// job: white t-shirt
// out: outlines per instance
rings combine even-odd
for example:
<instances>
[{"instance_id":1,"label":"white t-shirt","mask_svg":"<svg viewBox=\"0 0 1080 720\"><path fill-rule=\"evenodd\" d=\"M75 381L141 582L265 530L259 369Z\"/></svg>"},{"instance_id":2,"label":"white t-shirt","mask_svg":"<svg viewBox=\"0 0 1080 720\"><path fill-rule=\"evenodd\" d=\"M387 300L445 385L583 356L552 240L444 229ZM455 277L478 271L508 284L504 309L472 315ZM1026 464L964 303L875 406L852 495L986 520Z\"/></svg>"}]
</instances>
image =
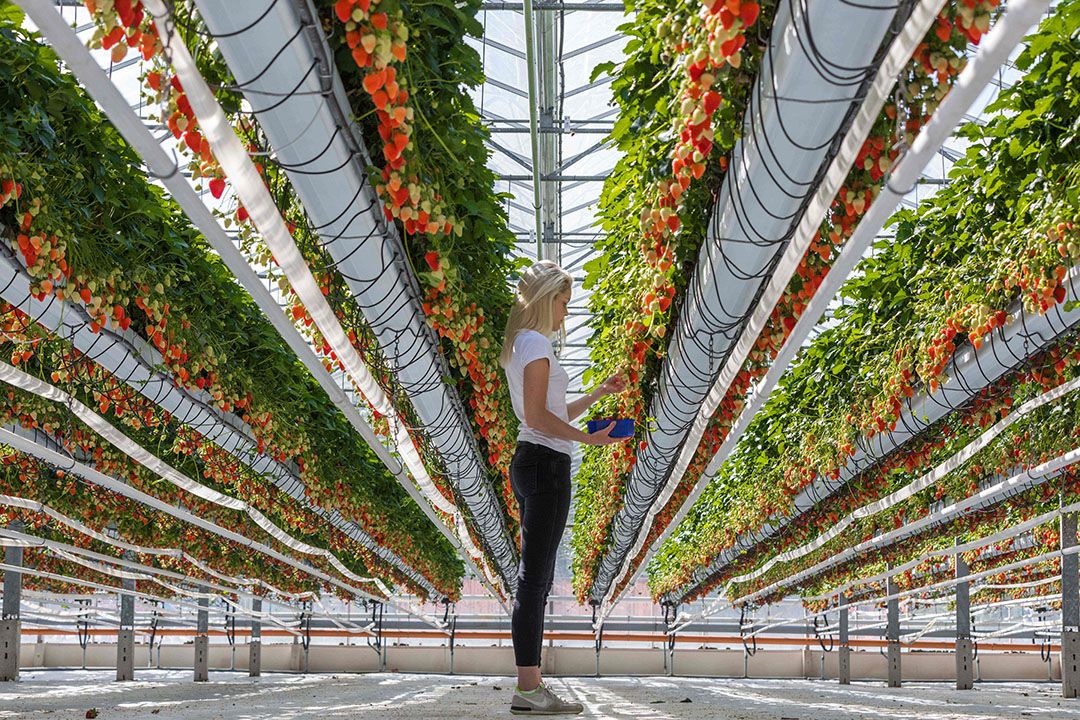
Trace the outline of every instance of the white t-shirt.
<instances>
[{"instance_id":1,"label":"white t-shirt","mask_svg":"<svg viewBox=\"0 0 1080 720\"><path fill-rule=\"evenodd\" d=\"M525 420L523 391L524 369L530 362L547 357L549 363L546 408L564 421L569 422L566 400L569 378L556 359L550 340L542 334L533 330L522 330L514 337L512 352L506 374L514 411L520 422L518 440L539 444L569 455L573 452L573 441L551 436L529 427Z\"/></svg>"}]
</instances>

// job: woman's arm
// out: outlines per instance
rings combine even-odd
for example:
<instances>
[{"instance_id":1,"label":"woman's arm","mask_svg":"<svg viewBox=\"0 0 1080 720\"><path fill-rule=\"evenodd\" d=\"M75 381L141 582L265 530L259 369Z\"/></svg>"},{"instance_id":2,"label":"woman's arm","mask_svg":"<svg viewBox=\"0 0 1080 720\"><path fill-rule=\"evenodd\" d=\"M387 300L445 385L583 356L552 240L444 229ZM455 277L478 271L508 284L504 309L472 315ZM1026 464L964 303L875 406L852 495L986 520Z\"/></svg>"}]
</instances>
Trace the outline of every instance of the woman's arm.
<instances>
[{"instance_id":1,"label":"woman's arm","mask_svg":"<svg viewBox=\"0 0 1080 720\"><path fill-rule=\"evenodd\" d=\"M609 444L625 440L627 438L612 438L608 435L614 427L614 423L609 424L605 429L592 434L585 433L566 422L547 409L547 392L549 372L549 359L541 358L529 363L524 369L523 390L523 397L525 420L529 427L553 437L591 445Z\"/></svg>"},{"instance_id":2,"label":"woman's arm","mask_svg":"<svg viewBox=\"0 0 1080 720\"><path fill-rule=\"evenodd\" d=\"M569 419L574 419L578 417L594 403L601 398L607 395L622 393L626 388L626 384L624 379L620 376L616 375L608 378L603 383L591 392L579 399L567 404L568 415Z\"/></svg>"},{"instance_id":3,"label":"woman's arm","mask_svg":"<svg viewBox=\"0 0 1080 720\"><path fill-rule=\"evenodd\" d=\"M572 420L577 418L583 413L594 403L604 395L599 387L586 395L578 399L567 404L568 419Z\"/></svg>"}]
</instances>

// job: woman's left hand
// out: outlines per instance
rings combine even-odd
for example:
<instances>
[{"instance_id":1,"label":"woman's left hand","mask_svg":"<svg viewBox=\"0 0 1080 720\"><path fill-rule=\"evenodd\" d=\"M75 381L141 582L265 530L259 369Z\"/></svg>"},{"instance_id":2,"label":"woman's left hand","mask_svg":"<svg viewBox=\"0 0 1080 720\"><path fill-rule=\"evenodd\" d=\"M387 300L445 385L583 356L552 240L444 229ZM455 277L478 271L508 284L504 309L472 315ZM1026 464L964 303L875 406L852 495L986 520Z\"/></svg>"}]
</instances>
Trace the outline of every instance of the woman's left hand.
<instances>
[{"instance_id":1,"label":"woman's left hand","mask_svg":"<svg viewBox=\"0 0 1080 720\"><path fill-rule=\"evenodd\" d=\"M626 379L621 375L615 375L606 379L598 388L600 396L615 394L625 391L626 387Z\"/></svg>"}]
</instances>

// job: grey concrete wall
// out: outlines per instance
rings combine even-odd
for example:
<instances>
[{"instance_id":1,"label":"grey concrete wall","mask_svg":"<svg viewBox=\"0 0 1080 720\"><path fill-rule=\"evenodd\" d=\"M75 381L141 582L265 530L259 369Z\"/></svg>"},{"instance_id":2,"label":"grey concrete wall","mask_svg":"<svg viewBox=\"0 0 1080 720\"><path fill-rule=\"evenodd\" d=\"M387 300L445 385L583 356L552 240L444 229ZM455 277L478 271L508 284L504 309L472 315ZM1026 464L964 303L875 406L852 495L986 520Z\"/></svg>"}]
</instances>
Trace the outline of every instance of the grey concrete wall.
<instances>
[{"instance_id":1,"label":"grey concrete wall","mask_svg":"<svg viewBox=\"0 0 1080 720\"><path fill-rule=\"evenodd\" d=\"M778 650L762 649L746 660L745 671L749 678L820 678L822 651L806 649ZM744 653L737 649L676 649L674 657L674 675L716 677L744 677ZM339 646L313 644L310 648L309 667L310 672L376 672L380 661L375 651L365 645ZM978 657L979 677L984 680L1048 680L1047 666L1036 653L981 653ZM657 676L665 673L661 649L604 648L601 655L600 670L602 675L635 676ZM514 659L511 647L457 647L455 651L455 673L504 676L513 673ZM450 658L447 647L387 646L387 667L388 671L448 673ZM955 681L955 657L952 651L937 652L904 652L901 660L904 681ZM544 647L543 668L546 675L593 676L597 668L593 648ZM21 645L20 667L81 667L82 651L78 644L44 643ZM303 648L297 644L262 644L262 667L264 672L300 672L303 667ZM885 680L886 659L877 651L852 650L852 680ZM162 667L191 668L194 661L193 645L166 645L161 648ZM90 644L87 649L87 666L93 668L115 668L116 645L112 644ZM210 670L229 670L232 656L229 645L211 643L209 657ZM148 667L148 646L136 643L134 654L136 679L140 669ZM838 669L838 652L825 653L825 676L835 682ZM248 645L236 645L235 669L247 671ZM1052 658L1051 677L1060 681L1060 664L1056 655Z\"/></svg>"}]
</instances>

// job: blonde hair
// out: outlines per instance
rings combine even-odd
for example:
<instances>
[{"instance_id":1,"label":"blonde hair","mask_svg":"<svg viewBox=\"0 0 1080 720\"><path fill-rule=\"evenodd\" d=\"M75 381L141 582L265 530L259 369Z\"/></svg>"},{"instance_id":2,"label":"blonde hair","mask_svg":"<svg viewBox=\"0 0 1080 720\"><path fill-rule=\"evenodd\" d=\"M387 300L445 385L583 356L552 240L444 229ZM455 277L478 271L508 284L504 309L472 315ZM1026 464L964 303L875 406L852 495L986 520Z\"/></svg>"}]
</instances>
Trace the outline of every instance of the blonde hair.
<instances>
[{"instance_id":1,"label":"blonde hair","mask_svg":"<svg viewBox=\"0 0 1080 720\"><path fill-rule=\"evenodd\" d=\"M534 330L546 335L553 333L556 329L553 320L553 306L556 295L570 292L572 287L572 276L551 260L541 260L534 264L523 273L518 283L515 301L507 322L499 361L504 368L509 365L515 336L522 330Z\"/></svg>"}]
</instances>

